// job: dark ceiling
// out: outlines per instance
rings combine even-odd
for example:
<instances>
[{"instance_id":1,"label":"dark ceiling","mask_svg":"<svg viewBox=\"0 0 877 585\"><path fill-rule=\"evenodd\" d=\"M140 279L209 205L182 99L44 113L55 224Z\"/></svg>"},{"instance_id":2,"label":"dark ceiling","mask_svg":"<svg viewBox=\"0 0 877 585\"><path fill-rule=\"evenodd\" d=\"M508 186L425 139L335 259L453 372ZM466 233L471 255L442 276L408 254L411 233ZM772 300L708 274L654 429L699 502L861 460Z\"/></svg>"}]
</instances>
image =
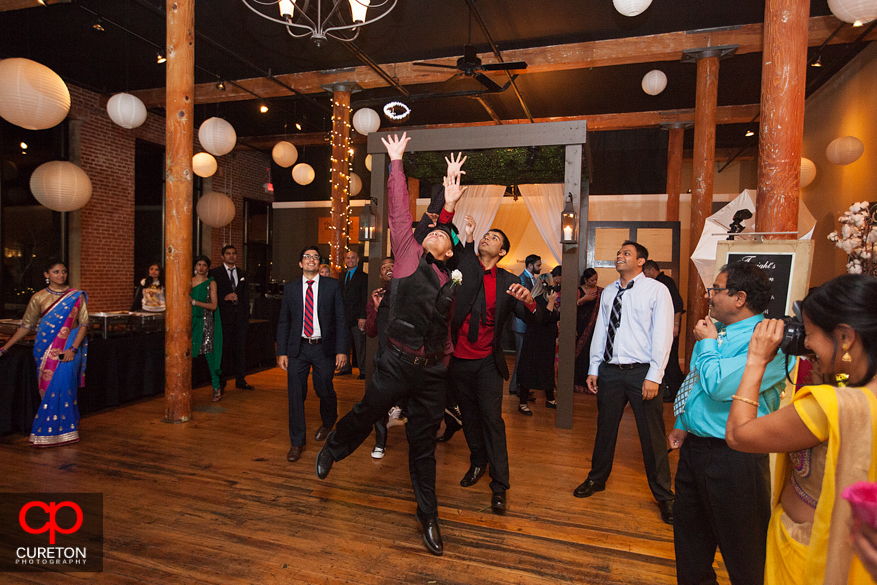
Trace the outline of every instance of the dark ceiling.
<instances>
[{"instance_id":1,"label":"dark ceiling","mask_svg":"<svg viewBox=\"0 0 877 585\"><path fill-rule=\"evenodd\" d=\"M397 65L421 59L459 57L470 40L485 60L492 51L470 5L474 6L500 51L509 51L584 42L709 29L731 29L764 21L764 1L655 0L643 14L630 18L617 13L610 0L401 0L386 18L364 27L354 45L393 76ZM27 57L49 66L68 82L106 94L164 87L166 66L156 63L156 53L165 47L165 7L160 0L46 0L48 5L10 10L30 0L0 0L0 57ZM363 63L341 42L331 40L319 47L309 40L291 38L282 26L258 17L239 0L195 0L195 84L214 84L220 80L240 80L295 73L363 67ZM521 74L515 82L534 119L694 108L696 67L678 60L599 66ZM196 107L196 125L214 114L230 120L241 139L297 133L295 123L302 123L304 133L328 132L331 125L329 93L313 93L303 98L283 89L284 96L270 97L268 114L258 114L259 99L202 103ZM404 84L412 96L405 98L392 86L370 88L353 95L352 107L375 106L397 99L410 105L413 113L403 126L491 122L486 107L471 97L429 97L433 94L484 89L475 79L460 76L443 83ZM721 61L718 106L759 104L762 54L752 51ZM866 42L812 46L807 54L812 61L821 52L822 69L808 68L808 93L821 84L865 46ZM481 96L502 121L527 118L513 89ZM745 138L746 123L719 127L716 148L734 149L755 144L755 138ZM668 77L667 89L658 96L648 96L639 86L644 73L659 67ZM826 0L811 0L811 18L830 15ZM489 74L500 86L507 81L502 72ZM333 79L343 81L350 70L335 72ZM91 26L101 17L103 33ZM266 8L273 16L278 8L272 6Z\"/></svg>"}]
</instances>

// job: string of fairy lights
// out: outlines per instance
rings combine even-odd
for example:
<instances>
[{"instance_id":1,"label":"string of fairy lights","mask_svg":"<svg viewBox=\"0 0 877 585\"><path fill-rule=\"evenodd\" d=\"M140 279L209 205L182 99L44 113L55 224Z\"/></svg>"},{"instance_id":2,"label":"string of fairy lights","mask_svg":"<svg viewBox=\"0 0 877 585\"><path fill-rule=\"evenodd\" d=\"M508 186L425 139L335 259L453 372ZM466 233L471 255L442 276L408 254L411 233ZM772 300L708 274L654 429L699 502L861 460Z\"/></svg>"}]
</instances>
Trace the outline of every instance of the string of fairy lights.
<instances>
[{"instance_id":1,"label":"string of fairy lights","mask_svg":"<svg viewBox=\"0 0 877 585\"><path fill-rule=\"evenodd\" d=\"M330 182L333 202L340 200L341 205L337 206L333 204L331 214L332 221L331 229L335 231L338 224L343 225L343 234L339 237L332 237L330 244L331 251L330 258L333 270L337 275L342 269L341 259L344 254L342 248L348 240L352 223L350 201L350 181L351 165L353 150L350 145L351 115L351 108L349 104L335 99L333 103L335 107L333 111L331 141L332 145ZM336 158L336 146L340 147L339 151L345 153L341 159ZM337 215L343 211L344 215L343 222ZM336 177L340 178L340 182L336 182Z\"/></svg>"}]
</instances>

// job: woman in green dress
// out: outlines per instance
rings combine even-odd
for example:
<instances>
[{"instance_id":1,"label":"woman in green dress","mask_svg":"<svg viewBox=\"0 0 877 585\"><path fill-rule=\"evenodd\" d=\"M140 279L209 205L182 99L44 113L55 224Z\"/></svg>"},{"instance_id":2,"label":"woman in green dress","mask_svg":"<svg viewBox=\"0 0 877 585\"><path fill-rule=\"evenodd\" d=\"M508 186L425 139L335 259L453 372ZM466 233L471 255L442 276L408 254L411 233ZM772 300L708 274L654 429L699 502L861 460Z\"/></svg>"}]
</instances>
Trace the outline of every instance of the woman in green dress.
<instances>
[{"instance_id":1,"label":"woman in green dress","mask_svg":"<svg viewBox=\"0 0 877 585\"><path fill-rule=\"evenodd\" d=\"M206 358L211 377L213 390L213 402L221 401L221 372L220 368L222 351L222 331L221 320L213 318L217 305L217 286L213 277L208 276L210 265L210 259L202 254L195 259L194 275L191 282L192 314L192 354L193 358L203 355Z\"/></svg>"}]
</instances>

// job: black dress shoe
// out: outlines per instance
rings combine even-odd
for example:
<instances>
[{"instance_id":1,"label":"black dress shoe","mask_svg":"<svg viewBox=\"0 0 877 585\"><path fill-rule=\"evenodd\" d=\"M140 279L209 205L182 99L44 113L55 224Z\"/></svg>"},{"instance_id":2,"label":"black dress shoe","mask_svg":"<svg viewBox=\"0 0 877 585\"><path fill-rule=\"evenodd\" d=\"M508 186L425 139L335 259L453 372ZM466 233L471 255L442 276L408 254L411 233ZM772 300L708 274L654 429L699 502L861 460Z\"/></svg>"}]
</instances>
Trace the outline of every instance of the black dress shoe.
<instances>
[{"instance_id":1,"label":"black dress shoe","mask_svg":"<svg viewBox=\"0 0 877 585\"><path fill-rule=\"evenodd\" d=\"M592 496L596 492L605 490L605 485L597 485L593 480L588 479L574 490L573 495L578 498L584 498Z\"/></svg>"},{"instance_id":2,"label":"black dress shoe","mask_svg":"<svg viewBox=\"0 0 877 585\"><path fill-rule=\"evenodd\" d=\"M328 443L325 443L316 458L316 474L319 479L325 479L328 475L334 462L334 459L328 449Z\"/></svg>"},{"instance_id":3,"label":"black dress shoe","mask_svg":"<svg viewBox=\"0 0 877 585\"><path fill-rule=\"evenodd\" d=\"M491 508L494 513L504 513L506 510L506 490L494 491L491 500Z\"/></svg>"},{"instance_id":4,"label":"black dress shoe","mask_svg":"<svg viewBox=\"0 0 877 585\"><path fill-rule=\"evenodd\" d=\"M246 382L242 382L244 383L236 383L236 388L241 389L249 390L253 390L256 388L255 387Z\"/></svg>"},{"instance_id":5,"label":"black dress shoe","mask_svg":"<svg viewBox=\"0 0 877 585\"><path fill-rule=\"evenodd\" d=\"M662 520L666 523L672 525L674 524L673 503L675 502L672 500L667 500L663 501L659 501L659 506Z\"/></svg>"},{"instance_id":6,"label":"black dress shoe","mask_svg":"<svg viewBox=\"0 0 877 585\"><path fill-rule=\"evenodd\" d=\"M325 425L321 425L318 429L315 435L315 440L319 442L324 441L328 436L331 431L331 427L326 427Z\"/></svg>"},{"instance_id":7,"label":"black dress shoe","mask_svg":"<svg viewBox=\"0 0 877 585\"><path fill-rule=\"evenodd\" d=\"M448 426L446 426L444 433L435 440L438 442L446 442L450 440L460 427L456 427L452 428Z\"/></svg>"},{"instance_id":8,"label":"black dress shoe","mask_svg":"<svg viewBox=\"0 0 877 585\"><path fill-rule=\"evenodd\" d=\"M422 526L423 532L423 541L428 551L435 555L440 556L443 554L443 544L439 528L437 517L426 518L422 516L418 508L416 515Z\"/></svg>"},{"instance_id":9,"label":"black dress shoe","mask_svg":"<svg viewBox=\"0 0 877 585\"><path fill-rule=\"evenodd\" d=\"M472 465L459 483L463 487L469 487L477 483L478 481L485 473L487 466L479 467Z\"/></svg>"},{"instance_id":10,"label":"black dress shoe","mask_svg":"<svg viewBox=\"0 0 877 585\"><path fill-rule=\"evenodd\" d=\"M335 375L339 376L348 375L352 374L352 368L348 367L346 367L342 369L335 372Z\"/></svg>"},{"instance_id":11,"label":"black dress shoe","mask_svg":"<svg viewBox=\"0 0 877 585\"><path fill-rule=\"evenodd\" d=\"M365 380L366 378L365 374L364 373L360 373L358 377L358 380Z\"/></svg>"}]
</instances>

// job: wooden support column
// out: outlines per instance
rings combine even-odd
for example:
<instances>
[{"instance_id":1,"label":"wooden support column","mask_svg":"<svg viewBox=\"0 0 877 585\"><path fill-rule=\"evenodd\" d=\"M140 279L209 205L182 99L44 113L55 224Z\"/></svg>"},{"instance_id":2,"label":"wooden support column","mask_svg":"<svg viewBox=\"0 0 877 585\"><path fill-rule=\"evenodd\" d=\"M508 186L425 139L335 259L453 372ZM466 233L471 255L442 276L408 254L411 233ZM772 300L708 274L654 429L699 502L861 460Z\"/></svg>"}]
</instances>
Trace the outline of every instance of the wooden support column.
<instances>
[{"instance_id":1,"label":"wooden support column","mask_svg":"<svg viewBox=\"0 0 877 585\"><path fill-rule=\"evenodd\" d=\"M330 264L335 274L340 274L344 264L344 258L348 244L349 167L350 129L351 119L350 112L351 82L342 82L323 87L333 92L333 122L332 139L331 214L333 231L330 246Z\"/></svg>"},{"instance_id":2,"label":"wooden support column","mask_svg":"<svg viewBox=\"0 0 877 585\"><path fill-rule=\"evenodd\" d=\"M693 157L693 184L691 197L690 232L690 244L689 249L692 253L696 248L707 218L711 213L713 194L717 95L720 57L733 55L734 47L715 47L686 51L683 61L696 62L697 67ZM696 323L707 315L708 309L707 301L704 297L705 289L693 262L689 260L687 307L687 323L689 333L686 337L686 365L688 364L695 340L691 332Z\"/></svg>"},{"instance_id":3,"label":"wooden support column","mask_svg":"<svg viewBox=\"0 0 877 585\"><path fill-rule=\"evenodd\" d=\"M800 188L800 167L803 135L809 15L809 0L767 0L765 11L764 42L761 93L761 106L756 211L756 232L797 232ZM794 235L772 236L778 238L795 239Z\"/></svg>"},{"instance_id":4,"label":"wooden support column","mask_svg":"<svg viewBox=\"0 0 877 585\"><path fill-rule=\"evenodd\" d=\"M165 226L166 242L165 259L166 269L165 358L165 422L185 422L191 418L191 306L189 298L192 262L193 144L194 74L194 0L167 0L167 51L166 74L167 83L166 122L166 200Z\"/></svg>"},{"instance_id":5,"label":"wooden support column","mask_svg":"<svg viewBox=\"0 0 877 585\"><path fill-rule=\"evenodd\" d=\"M409 211L414 221L419 221L419 217L417 213L417 200L420 195L420 180L416 178L407 177L407 185L409 196Z\"/></svg>"},{"instance_id":6,"label":"wooden support column","mask_svg":"<svg viewBox=\"0 0 877 585\"><path fill-rule=\"evenodd\" d=\"M667 170L666 191L668 196L666 210L666 221L679 221L679 202L680 198L683 152L684 124L673 124L668 127L669 134L668 141L668 157Z\"/></svg>"}]
</instances>

